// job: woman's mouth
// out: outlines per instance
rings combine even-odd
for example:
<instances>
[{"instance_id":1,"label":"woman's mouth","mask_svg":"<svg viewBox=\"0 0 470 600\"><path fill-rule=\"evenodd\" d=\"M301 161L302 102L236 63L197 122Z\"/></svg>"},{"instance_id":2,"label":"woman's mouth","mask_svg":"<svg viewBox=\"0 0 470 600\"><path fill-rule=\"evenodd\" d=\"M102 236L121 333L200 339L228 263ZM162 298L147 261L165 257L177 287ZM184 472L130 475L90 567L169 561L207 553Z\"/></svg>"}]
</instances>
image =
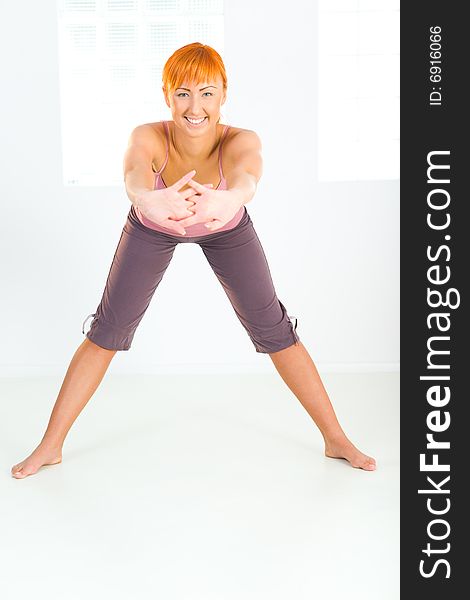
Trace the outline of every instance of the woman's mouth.
<instances>
[{"instance_id":1,"label":"woman's mouth","mask_svg":"<svg viewBox=\"0 0 470 600\"><path fill-rule=\"evenodd\" d=\"M198 127L202 125L205 121L207 117L205 117L198 119L193 119L185 116L184 118L187 120L190 125L194 127Z\"/></svg>"}]
</instances>

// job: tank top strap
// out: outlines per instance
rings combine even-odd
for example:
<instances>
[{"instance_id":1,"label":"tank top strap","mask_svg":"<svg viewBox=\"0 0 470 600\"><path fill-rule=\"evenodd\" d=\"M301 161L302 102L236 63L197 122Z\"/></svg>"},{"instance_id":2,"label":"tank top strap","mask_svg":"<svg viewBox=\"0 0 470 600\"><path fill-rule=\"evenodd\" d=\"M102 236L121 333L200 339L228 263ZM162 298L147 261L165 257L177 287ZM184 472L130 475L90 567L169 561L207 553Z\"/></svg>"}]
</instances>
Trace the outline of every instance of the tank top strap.
<instances>
[{"instance_id":1,"label":"tank top strap","mask_svg":"<svg viewBox=\"0 0 470 600\"><path fill-rule=\"evenodd\" d=\"M230 126L227 124L225 127L223 132L221 138L219 145L219 155L218 159L219 167L219 171L221 179L225 179L222 170L222 145L226 134Z\"/></svg>"},{"instance_id":2,"label":"tank top strap","mask_svg":"<svg viewBox=\"0 0 470 600\"><path fill-rule=\"evenodd\" d=\"M164 163L159 171L156 172L156 174L160 174L164 169L167 163L169 156L169 132L168 128L167 121L162 121L164 127L166 138L166 143L167 141L166 148L166 155Z\"/></svg>"}]
</instances>

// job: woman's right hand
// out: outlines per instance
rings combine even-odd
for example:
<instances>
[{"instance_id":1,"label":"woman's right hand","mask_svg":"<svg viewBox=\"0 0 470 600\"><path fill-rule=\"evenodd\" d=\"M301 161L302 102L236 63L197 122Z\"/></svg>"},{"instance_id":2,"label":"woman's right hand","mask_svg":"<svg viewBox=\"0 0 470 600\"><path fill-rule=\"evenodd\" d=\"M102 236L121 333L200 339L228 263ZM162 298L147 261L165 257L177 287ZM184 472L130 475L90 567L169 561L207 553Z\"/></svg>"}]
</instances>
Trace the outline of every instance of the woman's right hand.
<instances>
[{"instance_id":1,"label":"woman's right hand","mask_svg":"<svg viewBox=\"0 0 470 600\"><path fill-rule=\"evenodd\" d=\"M178 234L186 235L184 227L178 224L178 220L185 218L194 214L190 209L196 203L190 199L196 194L195 190L190 187L183 191L179 191L194 175L196 171L192 170L172 185L168 187L156 190L148 191L143 195L139 204L139 209L146 218ZM212 184L206 184L207 186L212 187Z\"/></svg>"}]
</instances>

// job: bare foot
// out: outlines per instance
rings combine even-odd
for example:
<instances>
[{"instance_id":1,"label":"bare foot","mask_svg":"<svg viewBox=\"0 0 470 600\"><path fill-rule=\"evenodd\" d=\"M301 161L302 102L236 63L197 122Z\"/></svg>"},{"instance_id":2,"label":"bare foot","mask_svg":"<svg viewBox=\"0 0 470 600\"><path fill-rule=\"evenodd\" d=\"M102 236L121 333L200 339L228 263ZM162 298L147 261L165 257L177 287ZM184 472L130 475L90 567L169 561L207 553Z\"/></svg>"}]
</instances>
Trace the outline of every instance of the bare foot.
<instances>
[{"instance_id":1,"label":"bare foot","mask_svg":"<svg viewBox=\"0 0 470 600\"><path fill-rule=\"evenodd\" d=\"M332 458L342 458L347 460L354 468L358 468L369 471L372 471L376 469L376 462L374 458L368 456L361 452L345 437L338 440L325 442L325 456Z\"/></svg>"},{"instance_id":2,"label":"bare foot","mask_svg":"<svg viewBox=\"0 0 470 600\"><path fill-rule=\"evenodd\" d=\"M13 466L11 470L12 476L18 479L23 478L36 473L43 465L51 465L59 463L62 461L62 456L61 449L46 447L42 447L41 443L25 460Z\"/></svg>"}]
</instances>

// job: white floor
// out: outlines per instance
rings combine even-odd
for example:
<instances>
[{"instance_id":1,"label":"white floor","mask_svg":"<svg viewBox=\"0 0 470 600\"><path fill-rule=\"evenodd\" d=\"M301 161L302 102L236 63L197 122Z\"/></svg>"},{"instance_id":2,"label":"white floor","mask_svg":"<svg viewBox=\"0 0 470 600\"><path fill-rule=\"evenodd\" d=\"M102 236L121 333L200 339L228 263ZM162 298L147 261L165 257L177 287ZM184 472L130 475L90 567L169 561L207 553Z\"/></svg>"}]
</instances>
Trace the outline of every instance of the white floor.
<instances>
[{"instance_id":1,"label":"white floor","mask_svg":"<svg viewBox=\"0 0 470 600\"><path fill-rule=\"evenodd\" d=\"M109 373L73 426L64 444L62 464L43 468L35 475L19 481L10 476L10 467L27 456L41 438L61 382L57 378L9 379L0 380L0 443L2 462L0 477L0 597L4 600L43 599L56 600L302 600L327 599L399 600L399 373L326 373L321 375L343 427L356 446L375 457L379 468L373 473L351 468L345 461L324 458L321 435L299 402L273 369L273 374L160 376L132 377Z\"/></svg>"}]
</instances>

